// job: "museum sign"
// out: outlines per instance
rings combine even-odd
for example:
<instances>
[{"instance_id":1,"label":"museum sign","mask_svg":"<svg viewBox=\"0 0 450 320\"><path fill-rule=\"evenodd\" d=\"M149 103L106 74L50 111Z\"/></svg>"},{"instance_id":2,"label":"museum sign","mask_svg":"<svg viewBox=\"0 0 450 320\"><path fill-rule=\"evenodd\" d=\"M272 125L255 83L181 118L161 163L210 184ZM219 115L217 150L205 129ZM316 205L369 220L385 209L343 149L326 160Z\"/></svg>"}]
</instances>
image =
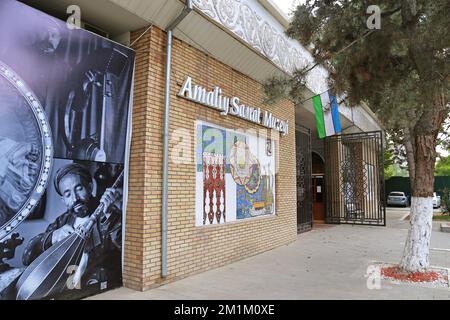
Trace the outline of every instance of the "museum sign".
<instances>
[{"instance_id":1,"label":"museum sign","mask_svg":"<svg viewBox=\"0 0 450 320\"><path fill-rule=\"evenodd\" d=\"M289 125L287 120L282 120L274 116L271 112L265 111L260 108L249 106L241 103L239 97L229 97L222 95L222 89L217 86L212 90L208 90L201 86L193 84L191 76L187 76L177 95L188 100L219 110L223 116L232 115L256 123L265 127L279 131L283 135L287 135Z\"/></svg>"}]
</instances>

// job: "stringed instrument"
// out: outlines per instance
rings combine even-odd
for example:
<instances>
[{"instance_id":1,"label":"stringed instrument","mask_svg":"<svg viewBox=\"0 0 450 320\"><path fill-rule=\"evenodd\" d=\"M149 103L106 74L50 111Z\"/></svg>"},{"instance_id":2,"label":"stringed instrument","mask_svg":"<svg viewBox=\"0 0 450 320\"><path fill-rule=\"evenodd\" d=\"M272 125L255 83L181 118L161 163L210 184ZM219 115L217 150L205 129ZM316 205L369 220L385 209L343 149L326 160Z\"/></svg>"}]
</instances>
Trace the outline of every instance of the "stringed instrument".
<instances>
[{"instance_id":1,"label":"stringed instrument","mask_svg":"<svg viewBox=\"0 0 450 320\"><path fill-rule=\"evenodd\" d=\"M86 92L81 93L73 90L69 93L63 116L63 125L62 138L67 148L67 157L72 158L102 162L107 161L107 155L105 149L107 112L111 112L113 105L113 100L118 98L114 93L113 76L120 77L125 68L128 57L126 54L115 48L111 49L99 49L93 55L97 54L98 58L93 57L95 64L91 65L87 63L90 76L90 80L86 88ZM96 131L94 135L88 133L88 129L92 124L87 123L93 119L88 120L94 113L98 117L95 127ZM84 97L88 100L83 101ZM89 56L85 59L89 60Z\"/></svg>"}]
</instances>

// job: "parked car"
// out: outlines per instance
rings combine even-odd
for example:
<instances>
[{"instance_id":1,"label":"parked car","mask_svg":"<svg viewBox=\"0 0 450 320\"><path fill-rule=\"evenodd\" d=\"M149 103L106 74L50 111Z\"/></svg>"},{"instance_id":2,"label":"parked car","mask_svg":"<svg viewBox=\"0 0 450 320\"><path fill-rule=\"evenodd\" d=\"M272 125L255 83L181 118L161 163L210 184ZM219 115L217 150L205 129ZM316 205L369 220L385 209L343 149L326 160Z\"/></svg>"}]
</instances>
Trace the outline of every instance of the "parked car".
<instances>
[{"instance_id":1,"label":"parked car","mask_svg":"<svg viewBox=\"0 0 450 320\"><path fill-rule=\"evenodd\" d=\"M433 208L439 208L441 205L441 198L435 191L433 194Z\"/></svg>"},{"instance_id":2,"label":"parked car","mask_svg":"<svg viewBox=\"0 0 450 320\"><path fill-rule=\"evenodd\" d=\"M392 191L394 192L390 192L387 199L387 205L390 206L402 206L406 207L409 205L409 201L407 196L404 192L398 191Z\"/></svg>"}]
</instances>

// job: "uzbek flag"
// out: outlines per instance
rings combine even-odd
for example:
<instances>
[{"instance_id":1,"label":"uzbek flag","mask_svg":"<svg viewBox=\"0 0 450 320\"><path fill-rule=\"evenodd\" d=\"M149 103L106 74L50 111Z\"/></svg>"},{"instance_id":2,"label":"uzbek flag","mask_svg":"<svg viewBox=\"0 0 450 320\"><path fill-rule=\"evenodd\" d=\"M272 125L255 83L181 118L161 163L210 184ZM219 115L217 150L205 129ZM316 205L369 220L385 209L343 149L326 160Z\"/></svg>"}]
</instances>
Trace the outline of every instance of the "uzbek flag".
<instances>
[{"instance_id":1,"label":"uzbek flag","mask_svg":"<svg viewBox=\"0 0 450 320\"><path fill-rule=\"evenodd\" d=\"M341 133L341 126L339 118L339 112L338 105L336 97L332 95L328 91L313 97L313 103L315 111L316 123L318 131L319 137L321 139L325 137Z\"/></svg>"}]
</instances>

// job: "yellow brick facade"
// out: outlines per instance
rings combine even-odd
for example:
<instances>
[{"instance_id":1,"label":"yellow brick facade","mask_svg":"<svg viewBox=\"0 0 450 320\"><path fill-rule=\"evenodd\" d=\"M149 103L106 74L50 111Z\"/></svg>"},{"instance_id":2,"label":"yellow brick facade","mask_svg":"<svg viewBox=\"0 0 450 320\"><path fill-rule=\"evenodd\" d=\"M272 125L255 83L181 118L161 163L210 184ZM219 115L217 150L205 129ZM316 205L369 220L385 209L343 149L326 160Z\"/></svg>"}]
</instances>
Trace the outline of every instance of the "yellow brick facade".
<instances>
[{"instance_id":1,"label":"yellow brick facade","mask_svg":"<svg viewBox=\"0 0 450 320\"><path fill-rule=\"evenodd\" d=\"M182 147L189 150L177 164L169 160L168 226L168 278L161 279L161 232L163 133L166 44L166 33L154 27L133 46L137 54L134 90L133 123L128 202L125 239L124 286L138 290L145 290L152 287L227 264L294 241L297 233L296 219L295 116L294 105L286 100L273 105L262 105L262 88L259 83L174 37L172 56L172 69L169 159ZM276 176L276 215L259 217L225 224L195 227L195 171L195 121L202 120L228 128L252 128L258 131L264 127L233 116L222 117L218 111L186 100L176 96L180 86L189 74L195 83L208 88L220 86L226 96L239 96L242 103L270 111L277 117L289 121L289 134L280 138L278 172ZM144 30L138 30L132 34L132 40L136 39Z\"/></svg>"}]
</instances>

